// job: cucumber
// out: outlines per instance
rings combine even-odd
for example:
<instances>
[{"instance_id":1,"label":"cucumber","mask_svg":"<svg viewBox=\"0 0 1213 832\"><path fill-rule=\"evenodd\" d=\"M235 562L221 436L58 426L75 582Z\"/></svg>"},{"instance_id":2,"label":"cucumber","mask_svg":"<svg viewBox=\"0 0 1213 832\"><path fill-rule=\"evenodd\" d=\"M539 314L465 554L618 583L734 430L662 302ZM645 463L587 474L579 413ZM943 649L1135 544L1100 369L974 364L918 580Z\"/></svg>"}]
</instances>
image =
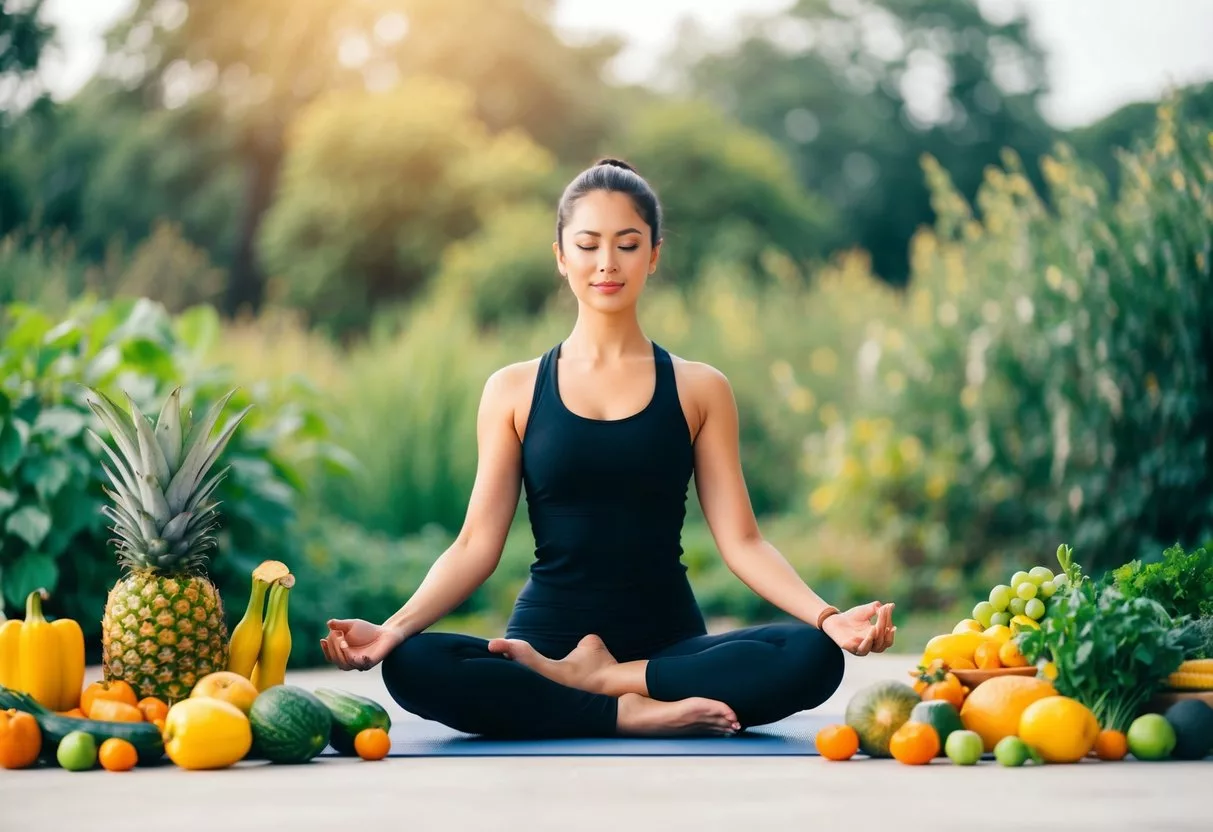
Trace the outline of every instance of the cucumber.
<instances>
[{"instance_id":1,"label":"cucumber","mask_svg":"<svg viewBox=\"0 0 1213 832\"><path fill-rule=\"evenodd\" d=\"M386 710L378 703L368 698L342 691L326 688L318 688L313 692L324 704L331 714L332 720L329 742L340 755L355 756L354 740L359 732L371 728L380 728L390 733L391 720Z\"/></svg>"},{"instance_id":2,"label":"cucumber","mask_svg":"<svg viewBox=\"0 0 1213 832\"><path fill-rule=\"evenodd\" d=\"M159 762L164 757L164 745L159 729L153 724L145 722L135 723L92 720L64 716L47 709L27 694L0 686L0 710L12 708L29 713L34 716L41 730L43 742L41 754L42 758L54 760L59 744L66 735L74 731L81 731L92 735L98 746L110 737L129 741L137 752L139 766L148 765Z\"/></svg>"}]
</instances>

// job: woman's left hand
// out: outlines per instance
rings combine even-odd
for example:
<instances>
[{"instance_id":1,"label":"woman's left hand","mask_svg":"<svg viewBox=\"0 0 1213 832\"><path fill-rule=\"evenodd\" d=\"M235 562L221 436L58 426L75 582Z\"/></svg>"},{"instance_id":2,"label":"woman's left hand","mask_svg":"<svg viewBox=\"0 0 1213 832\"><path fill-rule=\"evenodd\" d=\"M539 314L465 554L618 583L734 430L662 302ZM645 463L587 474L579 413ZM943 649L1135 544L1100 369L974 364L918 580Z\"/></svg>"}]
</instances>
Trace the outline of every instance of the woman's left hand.
<instances>
[{"instance_id":1,"label":"woman's left hand","mask_svg":"<svg viewBox=\"0 0 1213 832\"><path fill-rule=\"evenodd\" d=\"M822 624L822 630L844 650L859 656L883 652L893 645L896 630L891 618L894 604L875 601L827 617Z\"/></svg>"}]
</instances>

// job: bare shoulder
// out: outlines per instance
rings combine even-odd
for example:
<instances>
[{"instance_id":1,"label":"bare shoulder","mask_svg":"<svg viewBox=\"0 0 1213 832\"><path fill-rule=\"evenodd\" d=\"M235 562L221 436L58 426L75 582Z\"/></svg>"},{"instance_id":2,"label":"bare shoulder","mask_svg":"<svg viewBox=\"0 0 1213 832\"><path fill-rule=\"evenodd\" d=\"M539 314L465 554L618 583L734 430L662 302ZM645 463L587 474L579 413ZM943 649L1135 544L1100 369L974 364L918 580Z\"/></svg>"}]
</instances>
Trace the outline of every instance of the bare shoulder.
<instances>
[{"instance_id":1,"label":"bare shoulder","mask_svg":"<svg viewBox=\"0 0 1213 832\"><path fill-rule=\"evenodd\" d=\"M735 407L732 386L725 373L709 363L685 359L671 354L675 372L675 376L684 405L684 409L691 411L700 426L713 413L723 409L730 412Z\"/></svg>"},{"instance_id":2,"label":"bare shoulder","mask_svg":"<svg viewBox=\"0 0 1213 832\"><path fill-rule=\"evenodd\" d=\"M541 358L535 358L506 365L493 372L486 381L482 401L482 408L496 412L513 423L516 432L520 438L524 434Z\"/></svg>"}]
</instances>

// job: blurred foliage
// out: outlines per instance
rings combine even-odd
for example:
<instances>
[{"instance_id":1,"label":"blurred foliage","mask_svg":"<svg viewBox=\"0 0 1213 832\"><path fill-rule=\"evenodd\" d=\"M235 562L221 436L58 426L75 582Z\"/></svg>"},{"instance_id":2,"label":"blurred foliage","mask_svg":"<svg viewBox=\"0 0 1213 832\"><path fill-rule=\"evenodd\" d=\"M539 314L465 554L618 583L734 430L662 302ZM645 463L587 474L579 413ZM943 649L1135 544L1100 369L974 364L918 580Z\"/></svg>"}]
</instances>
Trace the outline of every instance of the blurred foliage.
<instances>
[{"instance_id":1,"label":"blurred foliage","mask_svg":"<svg viewBox=\"0 0 1213 832\"><path fill-rule=\"evenodd\" d=\"M85 386L100 388L118 401L130 400L144 412L154 416L173 387L183 386L182 407L200 413L232 387L228 374L205 360L222 328L212 309L200 306L173 318L161 306L142 299L105 302L87 298L74 303L63 318L53 318L26 304L8 304L0 330L0 519L4 542L0 552L0 603L15 613L30 590L44 586L50 594L48 613L77 619L95 649L106 594L119 575L101 508L107 499L102 490L102 450L85 432L90 428L104 438L109 434L84 403ZM296 564L299 539L294 533L300 497L318 473L345 470L345 456L328 441L329 424L316 396L300 378L286 378L239 389L228 407L255 406L229 444L223 460L230 472L215 494L223 506L219 554L208 570L226 599L229 624L234 625L242 610L252 568L269 556Z\"/></svg>"},{"instance_id":2,"label":"blurred foliage","mask_svg":"<svg viewBox=\"0 0 1213 832\"><path fill-rule=\"evenodd\" d=\"M930 203L916 162L925 153L941 159L963 193L973 194L985 169L1007 145L1032 162L1047 149L1053 134L1039 112L1038 99L1046 85L1044 56L1021 16L993 23L973 0L855 0L851 2L797 1L781 14L751 19L740 44L718 52L693 28L686 31L670 59L670 68L688 89L719 104L742 123L772 137L791 156L803 187L824 197L840 214L831 247L856 245L871 253L875 273L896 284L904 283L908 273L907 243L919 225L931 223Z\"/></svg>"},{"instance_id":3,"label":"blurred foliage","mask_svg":"<svg viewBox=\"0 0 1213 832\"><path fill-rule=\"evenodd\" d=\"M1030 185L1011 153L1002 169L991 169L978 198L979 220L936 163L927 165L939 222L915 239L913 283L900 322L907 335L891 349L870 341L872 360L861 369L860 384L886 393L871 413L884 417L876 423L859 421L813 438L810 455L819 485L814 493L821 515L850 516L894 543L928 604L964 587L966 577L988 584L991 575L1045 561L1060 539L1089 554L1087 568L1106 571L1134 558L1154 559L1176 540L1190 546L1213 535L1213 458L1207 428L1213 415L1210 257L1213 253L1213 145L1207 125L1178 125L1164 106L1153 143L1123 159L1123 190L1115 199L1100 176L1063 147L1043 162L1052 210Z\"/></svg>"},{"instance_id":4,"label":"blurred foliage","mask_svg":"<svg viewBox=\"0 0 1213 832\"><path fill-rule=\"evenodd\" d=\"M411 79L390 94L343 95L322 99L300 114L289 140L278 197L262 228L262 248L268 271L281 276L286 303L298 304L313 320L340 332L365 331L375 308L410 297L437 266L447 245L478 230L486 212L509 210L511 202L537 194L554 167L550 154L517 130L491 136L473 114L471 92L443 80Z\"/></svg>"}]
</instances>

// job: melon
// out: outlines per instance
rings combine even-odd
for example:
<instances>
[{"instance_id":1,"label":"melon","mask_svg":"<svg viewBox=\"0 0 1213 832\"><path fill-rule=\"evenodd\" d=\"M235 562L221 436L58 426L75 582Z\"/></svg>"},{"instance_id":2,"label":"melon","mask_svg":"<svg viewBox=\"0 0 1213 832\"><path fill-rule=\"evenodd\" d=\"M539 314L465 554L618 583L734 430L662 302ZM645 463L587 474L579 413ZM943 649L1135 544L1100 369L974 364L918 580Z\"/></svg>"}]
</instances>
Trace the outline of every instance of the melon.
<instances>
[{"instance_id":1,"label":"melon","mask_svg":"<svg viewBox=\"0 0 1213 832\"><path fill-rule=\"evenodd\" d=\"M304 763L314 758L328 745L332 722L330 712L319 698L305 689L288 685L275 685L258 695L248 714L259 756L274 763Z\"/></svg>"},{"instance_id":2,"label":"melon","mask_svg":"<svg viewBox=\"0 0 1213 832\"><path fill-rule=\"evenodd\" d=\"M921 698L911 687L901 682L889 680L877 682L858 691L848 702L844 717L844 722L855 730L859 738L860 750L868 756L886 758L890 757L889 742L895 732L908 721L915 707L921 703Z\"/></svg>"},{"instance_id":3,"label":"melon","mask_svg":"<svg viewBox=\"0 0 1213 832\"><path fill-rule=\"evenodd\" d=\"M992 752L999 741L1008 736L1018 736L1020 718L1029 705L1038 700L1059 694L1052 684L1046 680L1035 677L1017 676L999 676L988 680L975 687L966 699L960 711L960 716L965 728L982 736L985 752Z\"/></svg>"}]
</instances>

